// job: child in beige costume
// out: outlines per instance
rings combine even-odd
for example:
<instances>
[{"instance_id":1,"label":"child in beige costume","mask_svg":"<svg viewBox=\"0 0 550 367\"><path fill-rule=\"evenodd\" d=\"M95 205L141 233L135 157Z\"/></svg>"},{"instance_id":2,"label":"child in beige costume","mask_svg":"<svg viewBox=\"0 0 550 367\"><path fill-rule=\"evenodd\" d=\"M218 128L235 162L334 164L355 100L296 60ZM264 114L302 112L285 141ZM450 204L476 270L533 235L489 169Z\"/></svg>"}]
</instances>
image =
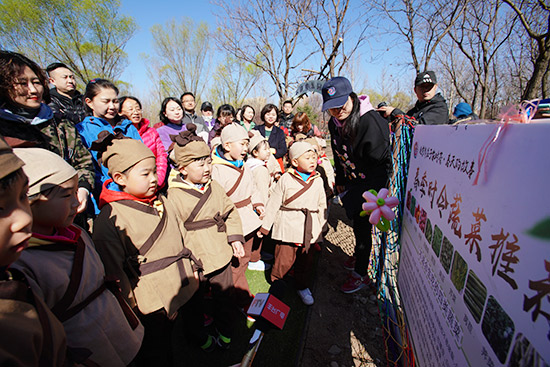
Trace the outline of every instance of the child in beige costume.
<instances>
[{"instance_id":1,"label":"child in beige costume","mask_svg":"<svg viewBox=\"0 0 550 367\"><path fill-rule=\"evenodd\" d=\"M312 263L312 252L310 246L322 240L322 230L326 223L326 198L321 177L316 171L317 161L317 154L312 146L305 142L296 142L289 148L289 156L292 167L285 172L274 188L266 206L266 214L259 232L259 236L268 234L272 227L272 239L277 242L275 253L275 260L270 279L274 281L283 278L293 266L299 296L306 305L311 305L314 301L309 286L309 280Z\"/></svg>"}]
</instances>

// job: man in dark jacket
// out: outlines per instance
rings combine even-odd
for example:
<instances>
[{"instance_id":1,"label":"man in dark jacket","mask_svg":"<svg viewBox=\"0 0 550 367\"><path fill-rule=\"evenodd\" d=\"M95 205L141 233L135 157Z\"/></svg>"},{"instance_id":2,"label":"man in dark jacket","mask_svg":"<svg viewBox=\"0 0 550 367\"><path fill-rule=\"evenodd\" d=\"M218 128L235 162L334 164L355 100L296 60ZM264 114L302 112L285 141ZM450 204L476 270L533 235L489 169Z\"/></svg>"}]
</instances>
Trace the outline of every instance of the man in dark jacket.
<instances>
[{"instance_id":1,"label":"man in dark jacket","mask_svg":"<svg viewBox=\"0 0 550 367\"><path fill-rule=\"evenodd\" d=\"M80 123L85 117L89 115L86 111L83 101L83 95L76 89L76 85L74 73L64 64L60 63L51 63L46 69L49 77L49 81L54 87L50 89L50 94L51 100L49 106L58 117L69 120L74 125Z\"/></svg>"},{"instance_id":2,"label":"man in dark jacket","mask_svg":"<svg viewBox=\"0 0 550 367\"><path fill-rule=\"evenodd\" d=\"M184 109L184 115L181 123L185 126L188 123L193 123L197 128L196 133L200 136L204 131L207 135L210 130L206 125L204 119L200 116L198 116L195 112L196 103L194 94L187 91L182 94L180 98L182 104Z\"/></svg>"},{"instance_id":3,"label":"man in dark jacket","mask_svg":"<svg viewBox=\"0 0 550 367\"><path fill-rule=\"evenodd\" d=\"M292 123L293 119L295 116L292 112L293 108L293 104L291 100L287 100L283 102L280 115L279 118L279 127L289 130Z\"/></svg>"},{"instance_id":4,"label":"man in dark jacket","mask_svg":"<svg viewBox=\"0 0 550 367\"><path fill-rule=\"evenodd\" d=\"M432 70L419 73L416 77L414 90L418 100L413 108L409 110L406 114L399 109L389 106L382 106L376 110L384 112L384 117L389 117L390 121L403 117L414 124L423 124L427 125L444 124L448 124L449 120L449 112L447 104L445 100L441 94L437 92L438 88L436 76Z\"/></svg>"}]
</instances>

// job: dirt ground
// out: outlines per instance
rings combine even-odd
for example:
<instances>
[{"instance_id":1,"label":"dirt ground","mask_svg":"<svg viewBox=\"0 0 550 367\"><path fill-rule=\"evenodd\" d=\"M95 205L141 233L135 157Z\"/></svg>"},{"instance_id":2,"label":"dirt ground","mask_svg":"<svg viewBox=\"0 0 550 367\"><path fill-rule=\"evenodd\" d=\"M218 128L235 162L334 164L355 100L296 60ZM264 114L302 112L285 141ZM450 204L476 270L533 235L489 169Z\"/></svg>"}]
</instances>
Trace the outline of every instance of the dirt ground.
<instances>
[{"instance_id":1,"label":"dirt ground","mask_svg":"<svg viewBox=\"0 0 550 367\"><path fill-rule=\"evenodd\" d=\"M352 294L344 294L339 289L340 285L346 280L348 272L342 266L348 255L353 254L354 242L353 231L342 207L336 204L331 206L329 217L329 223L330 231L326 236L323 250L319 261L313 294L316 300L309 313L300 365L304 367L319 366L342 367L360 367L387 366L383 335L376 298L373 290L366 288Z\"/></svg>"}]
</instances>

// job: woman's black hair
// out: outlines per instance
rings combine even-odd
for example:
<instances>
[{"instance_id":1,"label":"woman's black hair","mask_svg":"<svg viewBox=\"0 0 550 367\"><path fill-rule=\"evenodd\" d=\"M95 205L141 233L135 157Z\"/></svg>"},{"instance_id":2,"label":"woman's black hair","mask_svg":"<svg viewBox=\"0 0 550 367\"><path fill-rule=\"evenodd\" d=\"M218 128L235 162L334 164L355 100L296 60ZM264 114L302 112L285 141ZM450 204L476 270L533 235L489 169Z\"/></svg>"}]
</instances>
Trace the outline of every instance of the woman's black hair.
<instances>
[{"instance_id":1,"label":"woman's black hair","mask_svg":"<svg viewBox=\"0 0 550 367\"><path fill-rule=\"evenodd\" d=\"M222 104L218 109L216 115L217 118L224 116L228 116L231 115L234 119L236 116L236 112L233 106L229 104Z\"/></svg>"},{"instance_id":2,"label":"woman's black hair","mask_svg":"<svg viewBox=\"0 0 550 367\"><path fill-rule=\"evenodd\" d=\"M85 100L88 99L93 100L93 98L99 94L102 90L107 89L113 89L118 96L119 91L115 84L108 80L99 78L97 78L89 81L86 87L83 99ZM91 108L86 104L86 109L89 113L93 112Z\"/></svg>"},{"instance_id":3,"label":"woman's black hair","mask_svg":"<svg viewBox=\"0 0 550 367\"><path fill-rule=\"evenodd\" d=\"M278 120L279 112L279 110L277 106L273 104L266 104L262 109L260 115L261 121L265 123L265 115L270 112L270 111L275 110L277 116L277 120L276 121Z\"/></svg>"},{"instance_id":4,"label":"woman's black hair","mask_svg":"<svg viewBox=\"0 0 550 367\"><path fill-rule=\"evenodd\" d=\"M345 123L342 131L342 135L351 137L352 143L355 139L361 115L360 114L360 101L356 93L352 92L350 95L353 105L352 110Z\"/></svg>"},{"instance_id":5,"label":"woman's black hair","mask_svg":"<svg viewBox=\"0 0 550 367\"><path fill-rule=\"evenodd\" d=\"M174 102L178 104L182 110L184 110L183 106L180 100L174 97L168 97L163 100L163 101L161 105L161 109L159 113L159 120L165 124L167 124L171 122L165 114L166 109L169 102Z\"/></svg>"},{"instance_id":6,"label":"woman's black hair","mask_svg":"<svg viewBox=\"0 0 550 367\"><path fill-rule=\"evenodd\" d=\"M140 101L135 97L131 96L123 96L118 99L120 105L120 109L122 109L122 107L123 103L127 100L132 100L136 102L139 106L140 109L142 109L142 105Z\"/></svg>"},{"instance_id":7,"label":"woman's black hair","mask_svg":"<svg viewBox=\"0 0 550 367\"><path fill-rule=\"evenodd\" d=\"M4 105L13 101L10 92L14 89L17 78L23 71L26 66L30 68L37 76L44 89L42 98L45 103L50 103L50 99L49 88L46 76L43 70L33 61L21 54L14 52L4 50L0 50L0 105Z\"/></svg>"},{"instance_id":8,"label":"woman's black hair","mask_svg":"<svg viewBox=\"0 0 550 367\"><path fill-rule=\"evenodd\" d=\"M253 109L252 110L254 114L253 119L254 119L256 113L254 108L250 105L244 105L243 107L242 105L242 109L241 118L244 122L243 117L244 113L245 113L247 108Z\"/></svg>"}]
</instances>

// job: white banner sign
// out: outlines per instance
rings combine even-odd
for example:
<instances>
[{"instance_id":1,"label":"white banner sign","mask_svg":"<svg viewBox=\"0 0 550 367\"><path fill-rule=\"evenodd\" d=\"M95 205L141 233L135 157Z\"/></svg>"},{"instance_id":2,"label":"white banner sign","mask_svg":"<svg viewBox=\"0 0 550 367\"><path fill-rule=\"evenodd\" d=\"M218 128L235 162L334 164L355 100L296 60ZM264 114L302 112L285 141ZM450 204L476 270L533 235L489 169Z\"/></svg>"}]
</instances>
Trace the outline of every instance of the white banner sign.
<instances>
[{"instance_id":1,"label":"white banner sign","mask_svg":"<svg viewBox=\"0 0 550 367\"><path fill-rule=\"evenodd\" d=\"M415 351L418 366L473 366L549 366L550 359L550 123L511 124L499 131L497 125L421 126L416 128L410 162L402 233L398 285Z\"/></svg>"}]
</instances>

